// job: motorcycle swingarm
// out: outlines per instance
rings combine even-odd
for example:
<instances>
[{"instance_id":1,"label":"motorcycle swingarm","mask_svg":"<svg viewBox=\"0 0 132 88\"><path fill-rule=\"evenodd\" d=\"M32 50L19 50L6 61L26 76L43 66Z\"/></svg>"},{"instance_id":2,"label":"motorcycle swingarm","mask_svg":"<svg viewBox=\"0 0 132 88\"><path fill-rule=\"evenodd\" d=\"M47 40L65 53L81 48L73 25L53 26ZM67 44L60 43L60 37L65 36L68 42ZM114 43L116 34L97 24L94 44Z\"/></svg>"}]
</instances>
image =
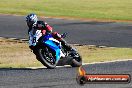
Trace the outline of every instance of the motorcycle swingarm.
<instances>
[{"instance_id":1,"label":"motorcycle swingarm","mask_svg":"<svg viewBox=\"0 0 132 88\"><path fill-rule=\"evenodd\" d=\"M58 62L57 66L58 66L71 65L72 63L73 58L71 57L63 57L65 58L61 58Z\"/></svg>"}]
</instances>

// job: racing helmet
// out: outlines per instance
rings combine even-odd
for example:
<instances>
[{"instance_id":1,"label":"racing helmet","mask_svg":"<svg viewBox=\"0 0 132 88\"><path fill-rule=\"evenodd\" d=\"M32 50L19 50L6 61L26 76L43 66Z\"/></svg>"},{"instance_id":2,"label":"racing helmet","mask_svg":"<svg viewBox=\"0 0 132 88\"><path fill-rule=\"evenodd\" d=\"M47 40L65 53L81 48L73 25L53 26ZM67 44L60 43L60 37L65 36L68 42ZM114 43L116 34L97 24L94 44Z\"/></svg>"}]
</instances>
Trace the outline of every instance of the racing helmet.
<instances>
[{"instance_id":1,"label":"racing helmet","mask_svg":"<svg viewBox=\"0 0 132 88\"><path fill-rule=\"evenodd\" d=\"M37 15L33 13L32 13L28 15L27 14L26 19L27 25L30 26L36 25L38 20Z\"/></svg>"}]
</instances>

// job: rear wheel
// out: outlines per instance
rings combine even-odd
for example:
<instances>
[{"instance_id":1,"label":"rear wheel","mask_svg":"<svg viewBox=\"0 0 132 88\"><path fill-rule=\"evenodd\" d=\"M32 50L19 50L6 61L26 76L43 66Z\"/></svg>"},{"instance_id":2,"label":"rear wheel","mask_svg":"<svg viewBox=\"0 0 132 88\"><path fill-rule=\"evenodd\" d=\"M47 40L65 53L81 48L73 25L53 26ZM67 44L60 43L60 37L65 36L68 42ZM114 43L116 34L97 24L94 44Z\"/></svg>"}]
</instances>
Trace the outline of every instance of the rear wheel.
<instances>
[{"instance_id":1,"label":"rear wheel","mask_svg":"<svg viewBox=\"0 0 132 88\"><path fill-rule=\"evenodd\" d=\"M56 67L55 55L52 50L51 50L47 47L46 46L43 50L43 48L39 48L38 51L38 53L40 60L41 63L48 68L52 69Z\"/></svg>"},{"instance_id":2,"label":"rear wheel","mask_svg":"<svg viewBox=\"0 0 132 88\"><path fill-rule=\"evenodd\" d=\"M76 52L78 51L75 51L73 52L69 55L73 58L72 61L71 66L74 67L78 67L82 65L82 57Z\"/></svg>"},{"instance_id":3,"label":"rear wheel","mask_svg":"<svg viewBox=\"0 0 132 88\"><path fill-rule=\"evenodd\" d=\"M78 61L75 59L73 59L72 62L71 66L74 67L80 67L82 65L82 61Z\"/></svg>"}]
</instances>

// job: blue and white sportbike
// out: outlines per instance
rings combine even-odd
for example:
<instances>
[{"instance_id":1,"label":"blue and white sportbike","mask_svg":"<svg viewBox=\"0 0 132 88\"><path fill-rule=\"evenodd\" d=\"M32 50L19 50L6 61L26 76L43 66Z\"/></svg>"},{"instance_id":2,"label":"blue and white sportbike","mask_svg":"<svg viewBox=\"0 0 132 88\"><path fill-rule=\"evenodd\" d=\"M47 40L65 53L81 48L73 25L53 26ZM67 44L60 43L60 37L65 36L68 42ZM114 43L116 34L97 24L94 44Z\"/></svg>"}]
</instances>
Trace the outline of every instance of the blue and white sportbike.
<instances>
[{"instance_id":1,"label":"blue and white sportbike","mask_svg":"<svg viewBox=\"0 0 132 88\"><path fill-rule=\"evenodd\" d=\"M64 46L60 44L62 43L57 40L53 38L51 34L47 34L47 35L42 36L35 47L38 47L36 48L35 48L37 52L36 56L42 64L48 68L52 68L52 69L56 67L56 66L71 65L73 67L78 67L82 65L82 59L78 52L74 49L72 49L69 51L68 51L63 47ZM65 35L66 35L66 33L62 34Z\"/></svg>"}]
</instances>

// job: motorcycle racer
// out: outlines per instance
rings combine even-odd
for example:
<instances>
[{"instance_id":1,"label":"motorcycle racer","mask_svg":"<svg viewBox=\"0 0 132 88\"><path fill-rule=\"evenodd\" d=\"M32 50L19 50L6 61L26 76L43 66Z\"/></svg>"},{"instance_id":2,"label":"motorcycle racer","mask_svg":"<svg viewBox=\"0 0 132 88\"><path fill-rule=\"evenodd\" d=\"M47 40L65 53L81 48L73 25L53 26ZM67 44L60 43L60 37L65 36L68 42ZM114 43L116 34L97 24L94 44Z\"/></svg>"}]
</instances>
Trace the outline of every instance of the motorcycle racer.
<instances>
[{"instance_id":1,"label":"motorcycle racer","mask_svg":"<svg viewBox=\"0 0 132 88\"><path fill-rule=\"evenodd\" d=\"M37 15L32 13L30 15L29 13L26 17L26 22L29 29L28 28L29 42L29 46L32 51L33 49L33 53L37 56L36 54L37 54L35 50L35 49L34 45L35 47L39 41L39 40L41 37L42 36L46 34L52 34L52 36L56 39L61 42L61 43L67 50L71 50L72 49L70 45L69 46L65 40L64 40L60 34L56 32L52 32L53 28L44 21L39 21Z\"/></svg>"}]
</instances>

